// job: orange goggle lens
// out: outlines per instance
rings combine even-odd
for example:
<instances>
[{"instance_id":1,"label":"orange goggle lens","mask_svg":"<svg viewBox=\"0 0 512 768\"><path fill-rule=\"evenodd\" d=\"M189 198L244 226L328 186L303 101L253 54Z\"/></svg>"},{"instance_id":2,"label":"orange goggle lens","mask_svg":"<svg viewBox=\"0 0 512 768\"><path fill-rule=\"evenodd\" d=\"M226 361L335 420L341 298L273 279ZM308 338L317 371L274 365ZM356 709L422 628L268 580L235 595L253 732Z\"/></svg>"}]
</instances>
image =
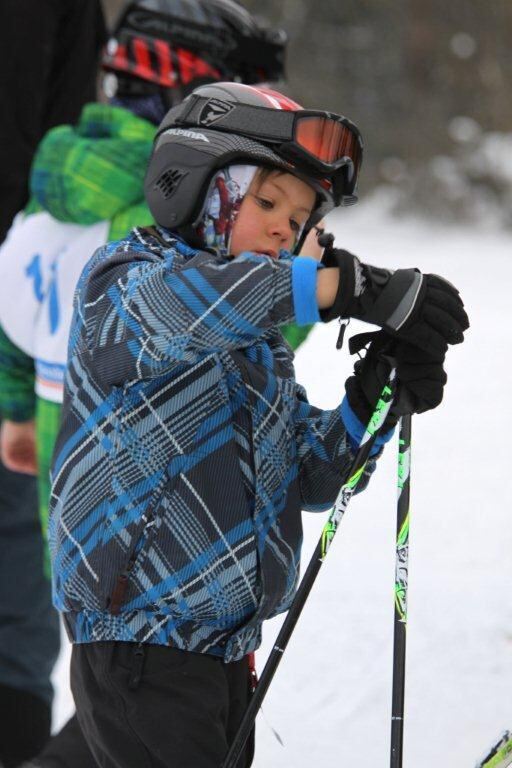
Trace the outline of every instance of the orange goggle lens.
<instances>
[{"instance_id":1,"label":"orange goggle lens","mask_svg":"<svg viewBox=\"0 0 512 768\"><path fill-rule=\"evenodd\" d=\"M294 138L296 143L314 157L325 163L334 164L346 156L352 160L356 173L360 163L360 147L357 137L349 127L338 121L321 116L303 116L296 119Z\"/></svg>"}]
</instances>

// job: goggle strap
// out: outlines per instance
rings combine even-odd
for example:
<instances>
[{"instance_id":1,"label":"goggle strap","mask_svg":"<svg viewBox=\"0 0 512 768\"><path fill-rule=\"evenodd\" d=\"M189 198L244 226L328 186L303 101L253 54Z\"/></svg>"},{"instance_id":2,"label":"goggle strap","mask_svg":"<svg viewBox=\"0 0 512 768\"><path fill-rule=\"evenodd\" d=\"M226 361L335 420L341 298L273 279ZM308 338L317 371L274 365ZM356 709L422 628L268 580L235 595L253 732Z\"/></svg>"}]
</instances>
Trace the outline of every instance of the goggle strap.
<instances>
[{"instance_id":1,"label":"goggle strap","mask_svg":"<svg viewBox=\"0 0 512 768\"><path fill-rule=\"evenodd\" d=\"M239 133L264 140L279 142L291 141L295 116L293 111L281 110L274 110L270 108L237 104L231 109L229 102L225 102L221 99L193 95L182 104L183 111L178 113L175 119L177 123L193 124L194 126L207 128L211 125L232 133Z\"/></svg>"}]
</instances>

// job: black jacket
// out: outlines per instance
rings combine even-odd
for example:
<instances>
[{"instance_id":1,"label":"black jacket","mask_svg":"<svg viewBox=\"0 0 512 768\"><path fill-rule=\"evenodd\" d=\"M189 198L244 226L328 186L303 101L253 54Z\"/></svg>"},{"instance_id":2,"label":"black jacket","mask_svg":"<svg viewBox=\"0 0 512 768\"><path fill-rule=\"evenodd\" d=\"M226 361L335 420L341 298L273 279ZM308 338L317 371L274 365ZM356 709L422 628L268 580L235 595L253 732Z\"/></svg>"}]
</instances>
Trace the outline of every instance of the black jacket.
<instances>
[{"instance_id":1,"label":"black jacket","mask_svg":"<svg viewBox=\"0 0 512 768\"><path fill-rule=\"evenodd\" d=\"M106 39L106 31L100 0L1 0L0 5L0 205L0 243L4 239L14 215L25 206L28 196L28 177L33 154L40 140L49 128L64 123L76 123L84 103L95 100L97 69L99 53Z\"/></svg>"}]
</instances>

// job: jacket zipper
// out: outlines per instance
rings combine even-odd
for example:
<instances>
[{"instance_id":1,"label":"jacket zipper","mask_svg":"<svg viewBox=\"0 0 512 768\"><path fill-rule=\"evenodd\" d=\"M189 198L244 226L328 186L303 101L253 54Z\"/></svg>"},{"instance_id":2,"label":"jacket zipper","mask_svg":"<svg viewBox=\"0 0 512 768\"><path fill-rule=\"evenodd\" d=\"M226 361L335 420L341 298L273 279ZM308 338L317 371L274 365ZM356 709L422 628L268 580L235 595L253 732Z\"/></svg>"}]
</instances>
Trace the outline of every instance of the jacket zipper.
<instances>
[{"instance_id":1,"label":"jacket zipper","mask_svg":"<svg viewBox=\"0 0 512 768\"><path fill-rule=\"evenodd\" d=\"M130 574L141 551L145 543L144 538L138 547L141 538L154 523L154 519L152 509L149 514L143 516L142 526L139 527L140 535L137 537L136 544L124 569L119 575L114 586L110 599L108 607L109 613L116 616L120 613L120 609L124 602ZM147 532L145 538L147 541Z\"/></svg>"}]
</instances>

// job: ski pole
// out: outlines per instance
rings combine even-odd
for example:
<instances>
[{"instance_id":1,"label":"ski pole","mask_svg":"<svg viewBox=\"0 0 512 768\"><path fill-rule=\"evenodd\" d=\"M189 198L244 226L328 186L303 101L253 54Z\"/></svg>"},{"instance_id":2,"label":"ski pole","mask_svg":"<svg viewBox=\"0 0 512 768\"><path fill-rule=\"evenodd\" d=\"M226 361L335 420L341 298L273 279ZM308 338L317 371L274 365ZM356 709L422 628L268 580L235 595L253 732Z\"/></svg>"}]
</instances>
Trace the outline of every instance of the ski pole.
<instances>
[{"instance_id":1,"label":"ski pole","mask_svg":"<svg viewBox=\"0 0 512 768\"><path fill-rule=\"evenodd\" d=\"M506 731L487 753L485 757L480 761L478 763L475 768L506 768L512 764L512 732Z\"/></svg>"},{"instance_id":2,"label":"ski pole","mask_svg":"<svg viewBox=\"0 0 512 768\"><path fill-rule=\"evenodd\" d=\"M253 727L256 717L307 599L316 578L326 556L341 520L366 466L373 445L392 405L395 380L395 369L393 368L379 398L348 473L348 478L341 487L328 520L324 527L319 541L285 619L241 723L222 765L222 768L235 768L240 754Z\"/></svg>"},{"instance_id":3,"label":"ski pole","mask_svg":"<svg viewBox=\"0 0 512 768\"><path fill-rule=\"evenodd\" d=\"M410 415L404 415L400 420L398 463L397 539L396 544L395 591L393 670L391 737L391 751L390 764L391 768L402 768L403 750L403 732L406 642L408 579L409 512L410 488L410 463L411 425L412 419Z\"/></svg>"}]
</instances>

